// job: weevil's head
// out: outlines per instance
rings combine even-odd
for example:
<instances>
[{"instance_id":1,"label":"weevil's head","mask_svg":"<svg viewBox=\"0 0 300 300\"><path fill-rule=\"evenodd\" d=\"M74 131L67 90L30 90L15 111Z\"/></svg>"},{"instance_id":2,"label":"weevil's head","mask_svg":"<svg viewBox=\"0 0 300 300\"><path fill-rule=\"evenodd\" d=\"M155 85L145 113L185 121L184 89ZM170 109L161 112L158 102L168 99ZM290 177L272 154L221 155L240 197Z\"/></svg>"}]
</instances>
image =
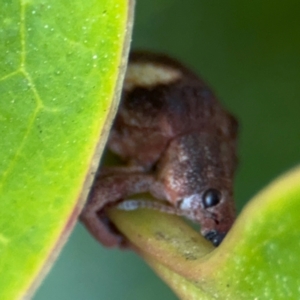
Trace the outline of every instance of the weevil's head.
<instances>
[{"instance_id":1,"label":"weevil's head","mask_svg":"<svg viewBox=\"0 0 300 300\"><path fill-rule=\"evenodd\" d=\"M178 201L177 206L181 213L201 225L201 234L216 246L220 244L234 222L235 216L235 212L233 198L231 189L226 189L226 187L217 185L209 181L207 186L203 187L203 191L195 193L189 196L184 197Z\"/></svg>"},{"instance_id":2,"label":"weevil's head","mask_svg":"<svg viewBox=\"0 0 300 300\"><path fill-rule=\"evenodd\" d=\"M167 200L177 209L179 213L193 220L201 225L201 231L202 235L212 242L215 246L219 245L234 222L235 216L235 211L233 197L233 180L236 161L235 145L231 141L210 133L200 133L195 132L180 137L173 140L170 144L166 152L159 165L159 180L163 182Z\"/></svg>"}]
</instances>

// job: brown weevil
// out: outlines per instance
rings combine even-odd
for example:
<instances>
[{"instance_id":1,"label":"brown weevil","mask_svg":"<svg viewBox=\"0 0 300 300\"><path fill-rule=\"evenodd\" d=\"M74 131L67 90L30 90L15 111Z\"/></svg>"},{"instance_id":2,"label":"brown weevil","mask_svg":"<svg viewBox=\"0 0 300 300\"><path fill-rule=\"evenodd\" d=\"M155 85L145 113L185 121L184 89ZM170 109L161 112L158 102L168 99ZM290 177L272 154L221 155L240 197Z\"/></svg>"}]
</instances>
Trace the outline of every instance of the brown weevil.
<instances>
[{"instance_id":1,"label":"brown weevil","mask_svg":"<svg viewBox=\"0 0 300 300\"><path fill-rule=\"evenodd\" d=\"M236 145L237 133L237 122L233 116L224 110L209 87L197 76L178 62L164 55L142 52L132 52L130 56L120 106L110 134L107 146L109 150L116 154L128 164L125 166L100 168L82 215L81 219L96 239L106 246L124 246L124 238L108 225L104 210L105 205L119 203L119 208L131 210L141 207L148 207L185 216L200 224L202 234L217 247L232 225L235 218L233 195L233 178L237 163ZM124 200L133 195L147 192L151 194L160 202L152 202L145 200Z\"/></svg>"}]
</instances>

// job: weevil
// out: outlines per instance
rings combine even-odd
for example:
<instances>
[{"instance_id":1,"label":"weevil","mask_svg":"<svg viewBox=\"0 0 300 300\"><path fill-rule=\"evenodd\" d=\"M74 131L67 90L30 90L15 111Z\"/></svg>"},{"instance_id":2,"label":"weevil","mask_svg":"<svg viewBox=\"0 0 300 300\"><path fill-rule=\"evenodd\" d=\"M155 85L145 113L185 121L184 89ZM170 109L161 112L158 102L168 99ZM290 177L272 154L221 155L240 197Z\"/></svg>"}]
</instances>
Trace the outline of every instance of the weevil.
<instances>
[{"instance_id":1,"label":"weevil","mask_svg":"<svg viewBox=\"0 0 300 300\"><path fill-rule=\"evenodd\" d=\"M96 239L106 246L123 246L125 239L108 224L104 209L107 205L118 203L120 209L135 209L141 207L147 207L186 216L201 225L201 234L217 246L222 240L234 222L235 214L233 195L233 182L237 161L237 120L223 108L212 91L205 82L176 60L164 55L145 52L132 52L130 55L119 109L111 130L107 145L108 149L121 158L127 164L123 166L100 168L90 193L88 201L81 215L81 219ZM130 196L147 192L153 195L160 203L144 200L127 200Z\"/></svg>"}]
</instances>

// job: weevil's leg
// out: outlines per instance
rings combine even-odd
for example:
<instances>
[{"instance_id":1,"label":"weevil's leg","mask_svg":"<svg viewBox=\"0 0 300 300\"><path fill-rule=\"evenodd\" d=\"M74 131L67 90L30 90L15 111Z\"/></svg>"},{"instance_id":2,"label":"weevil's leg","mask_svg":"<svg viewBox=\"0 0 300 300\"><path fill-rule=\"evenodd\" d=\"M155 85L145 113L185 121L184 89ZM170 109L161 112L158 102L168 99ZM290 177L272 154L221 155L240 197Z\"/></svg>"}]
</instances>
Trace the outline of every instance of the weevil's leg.
<instances>
[{"instance_id":1,"label":"weevil's leg","mask_svg":"<svg viewBox=\"0 0 300 300\"><path fill-rule=\"evenodd\" d=\"M97 172L96 178L104 177L116 174L127 174L138 173L142 173L146 171L144 167L140 165L126 165L122 166L102 166Z\"/></svg>"},{"instance_id":2,"label":"weevil's leg","mask_svg":"<svg viewBox=\"0 0 300 300\"><path fill-rule=\"evenodd\" d=\"M96 239L107 247L120 246L126 246L126 242L122 236L112 232L111 228L105 224L104 220L100 218L100 214L105 205L118 201L135 194L149 192L151 188L155 183L155 179L152 175L142 174L135 173L137 174L128 174L114 175L96 180L96 182L90 193L88 202L82 212L81 216L81 220Z\"/></svg>"},{"instance_id":3,"label":"weevil's leg","mask_svg":"<svg viewBox=\"0 0 300 300\"><path fill-rule=\"evenodd\" d=\"M169 214L174 214L180 216L184 216L186 215L184 211L176 208L177 207L172 206L164 201L165 202L152 201L145 199L136 199L130 200L132 199L125 199L127 200L123 201L116 206L117 208L128 211L135 210L141 208L145 208L160 211Z\"/></svg>"}]
</instances>

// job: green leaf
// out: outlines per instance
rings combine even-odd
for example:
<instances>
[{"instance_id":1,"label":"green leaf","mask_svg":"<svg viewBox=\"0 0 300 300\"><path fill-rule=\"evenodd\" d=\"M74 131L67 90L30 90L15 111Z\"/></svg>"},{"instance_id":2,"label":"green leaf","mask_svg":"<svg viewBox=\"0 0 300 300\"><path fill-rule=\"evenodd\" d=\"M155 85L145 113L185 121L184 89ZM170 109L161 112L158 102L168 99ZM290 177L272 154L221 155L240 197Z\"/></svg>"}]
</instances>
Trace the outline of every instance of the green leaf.
<instances>
[{"instance_id":1,"label":"green leaf","mask_svg":"<svg viewBox=\"0 0 300 300\"><path fill-rule=\"evenodd\" d=\"M245 208L238 218L232 229L219 247L213 250L203 238L185 225L182 220L176 217L147 210L129 212L119 211L115 209L110 211L110 215L121 231L128 236L138 251L182 299L300 299L300 274L298 266L300 241L299 222L300 200L300 166L275 181L268 187L256 196Z\"/></svg>"},{"instance_id":2,"label":"green leaf","mask_svg":"<svg viewBox=\"0 0 300 300\"><path fill-rule=\"evenodd\" d=\"M215 265L215 274L208 275L214 279L218 293L225 299L232 299L233 294L238 299L282 299L300 299L300 273L297 267L300 259L299 249L300 245L299 219L300 203L300 168L298 167L275 181L252 200L242 212L224 244L217 250L207 262L206 268Z\"/></svg>"},{"instance_id":3,"label":"green leaf","mask_svg":"<svg viewBox=\"0 0 300 300\"><path fill-rule=\"evenodd\" d=\"M0 51L0 91L1 95L0 106L1 137L0 146L1 155L0 166L0 281L1 299L18 299L30 294L49 268L73 226L85 198L106 139L111 120L115 113L129 45L132 17L131 5L122 0L62 1L33 0L13 1L6 0L1 2ZM101 143L97 143L101 135Z\"/></svg>"}]
</instances>

